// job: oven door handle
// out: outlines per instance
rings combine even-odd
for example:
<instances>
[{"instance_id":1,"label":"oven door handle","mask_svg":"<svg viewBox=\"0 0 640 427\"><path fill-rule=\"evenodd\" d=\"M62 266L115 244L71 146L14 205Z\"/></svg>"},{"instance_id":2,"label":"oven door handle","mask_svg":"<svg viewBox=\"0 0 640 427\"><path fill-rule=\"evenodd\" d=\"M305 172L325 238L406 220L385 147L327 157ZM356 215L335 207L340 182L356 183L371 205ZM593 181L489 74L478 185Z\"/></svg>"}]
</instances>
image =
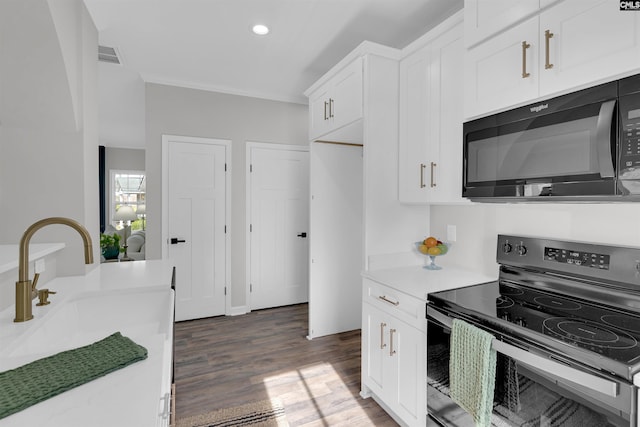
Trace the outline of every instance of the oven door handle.
<instances>
[{"instance_id":1,"label":"oven door handle","mask_svg":"<svg viewBox=\"0 0 640 427\"><path fill-rule=\"evenodd\" d=\"M613 123L616 100L610 100L601 105L596 125L596 147L597 151L599 172L601 177L614 177L613 160L614 152L612 152L611 135L611 131Z\"/></svg>"},{"instance_id":2,"label":"oven door handle","mask_svg":"<svg viewBox=\"0 0 640 427\"><path fill-rule=\"evenodd\" d=\"M608 396L617 397L619 393L618 386L616 382L582 371L569 366L538 355L494 338L492 341L492 348L498 352L510 357L517 361L537 369L542 370L566 381L577 384ZM452 324L452 319L427 305L427 316L432 318L446 327L451 328Z\"/></svg>"}]
</instances>

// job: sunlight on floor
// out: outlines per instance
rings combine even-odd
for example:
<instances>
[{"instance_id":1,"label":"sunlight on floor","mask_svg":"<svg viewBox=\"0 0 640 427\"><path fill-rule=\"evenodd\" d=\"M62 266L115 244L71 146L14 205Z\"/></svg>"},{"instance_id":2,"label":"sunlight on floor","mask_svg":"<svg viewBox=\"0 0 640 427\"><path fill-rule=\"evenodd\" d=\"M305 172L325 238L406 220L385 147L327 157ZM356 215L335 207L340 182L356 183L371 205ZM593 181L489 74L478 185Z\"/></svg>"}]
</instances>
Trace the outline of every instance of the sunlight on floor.
<instances>
[{"instance_id":1,"label":"sunlight on floor","mask_svg":"<svg viewBox=\"0 0 640 427\"><path fill-rule=\"evenodd\" d=\"M271 399L280 399L286 407L310 402L309 407L304 420L289 420L289 422L306 424L305 420L315 425L333 426L338 425L373 425L366 412L360 405L360 397L349 392L348 387L330 363L323 362L300 367L294 370L287 370L263 379L263 383L268 394ZM356 403L347 401L352 398ZM344 406L345 410L339 408Z\"/></svg>"}]
</instances>

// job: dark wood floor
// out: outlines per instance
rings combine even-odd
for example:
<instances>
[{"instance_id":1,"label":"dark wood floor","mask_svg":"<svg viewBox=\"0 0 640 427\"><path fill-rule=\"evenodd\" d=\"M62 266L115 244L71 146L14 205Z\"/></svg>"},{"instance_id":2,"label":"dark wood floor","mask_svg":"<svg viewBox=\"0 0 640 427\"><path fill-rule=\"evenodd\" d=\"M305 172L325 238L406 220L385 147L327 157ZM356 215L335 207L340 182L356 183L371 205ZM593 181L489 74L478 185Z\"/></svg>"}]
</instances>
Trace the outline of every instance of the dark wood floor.
<instances>
[{"instance_id":1,"label":"dark wood floor","mask_svg":"<svg viewBox=\"0 0 640 427\"><path fill-rule=\"evenodd\" d=\"M176 340L175 371L176 393L176 411L178 419L219 409L270 398L279 398L284 404L288 421L291 426L398 426L372 399L363 399L359 396L360 386L360 330L307 340L308 306L303 304L279 308L256 311L246 315L233 317L220 317L177 323L175 333Z\"/></svg>"}]
</instances>

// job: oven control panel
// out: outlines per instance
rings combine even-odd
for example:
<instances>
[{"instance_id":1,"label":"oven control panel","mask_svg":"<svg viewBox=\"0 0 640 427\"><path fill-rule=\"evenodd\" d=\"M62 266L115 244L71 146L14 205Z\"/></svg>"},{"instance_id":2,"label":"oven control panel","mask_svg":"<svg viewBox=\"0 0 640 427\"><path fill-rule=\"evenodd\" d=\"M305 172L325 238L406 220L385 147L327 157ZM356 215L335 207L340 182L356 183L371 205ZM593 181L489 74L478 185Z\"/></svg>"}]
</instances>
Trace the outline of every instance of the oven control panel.
<instances>
[{"instance_id":1,"label":"oven control panel","mask_svg":"<svg viewBox=\"0 0 640 427\"><path fill-rule=\"evenodd\" d=\"M605 254L601 254L593 252L587 252L575 250L550 247L544 247L544 260L549 261L553 261L565 264L571 264L577 266L581 266L600 269L604 270L608 270L610 265L610 256Z\"/></svg>"},{"instance_id":2,"label":"oven control panel","mask_svg":"<svg viewBox=\"0 0 640 427\"><path fill-rule=\"evenodd\" d=\"M608 283L615 283L615 286L623 286L640 292L640 247L624 246L616 246L604 244L575 241L566 241L549 238L540 238L529 236L503 235L499 234L497 244L496 261L502 266L522 267L535 270L554 272L583 277L593 280L601 280Z\"/></svg>"}]
</instances>

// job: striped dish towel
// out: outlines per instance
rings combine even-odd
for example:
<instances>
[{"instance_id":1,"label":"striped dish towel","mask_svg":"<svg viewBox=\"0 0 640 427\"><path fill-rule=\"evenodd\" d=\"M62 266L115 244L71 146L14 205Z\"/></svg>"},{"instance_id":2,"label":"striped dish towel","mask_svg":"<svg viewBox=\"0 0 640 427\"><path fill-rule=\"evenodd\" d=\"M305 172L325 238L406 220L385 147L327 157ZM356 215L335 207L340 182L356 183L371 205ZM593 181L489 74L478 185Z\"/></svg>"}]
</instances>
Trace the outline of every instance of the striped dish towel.
<instances>
[{"instance_id":1,"label":"striped dish towel","mask_svg":"<svg viewBox=\"0 0 640 427\"><path fill-rule=\"evenodd\" d=\"M450 397L472 416L478 427L489 427L491 423L491 415L493 403L496 367L496 352L491 345L493 336L482 330L459 319L453 319L450 347Z\"/></svg>"}]
</instances>

